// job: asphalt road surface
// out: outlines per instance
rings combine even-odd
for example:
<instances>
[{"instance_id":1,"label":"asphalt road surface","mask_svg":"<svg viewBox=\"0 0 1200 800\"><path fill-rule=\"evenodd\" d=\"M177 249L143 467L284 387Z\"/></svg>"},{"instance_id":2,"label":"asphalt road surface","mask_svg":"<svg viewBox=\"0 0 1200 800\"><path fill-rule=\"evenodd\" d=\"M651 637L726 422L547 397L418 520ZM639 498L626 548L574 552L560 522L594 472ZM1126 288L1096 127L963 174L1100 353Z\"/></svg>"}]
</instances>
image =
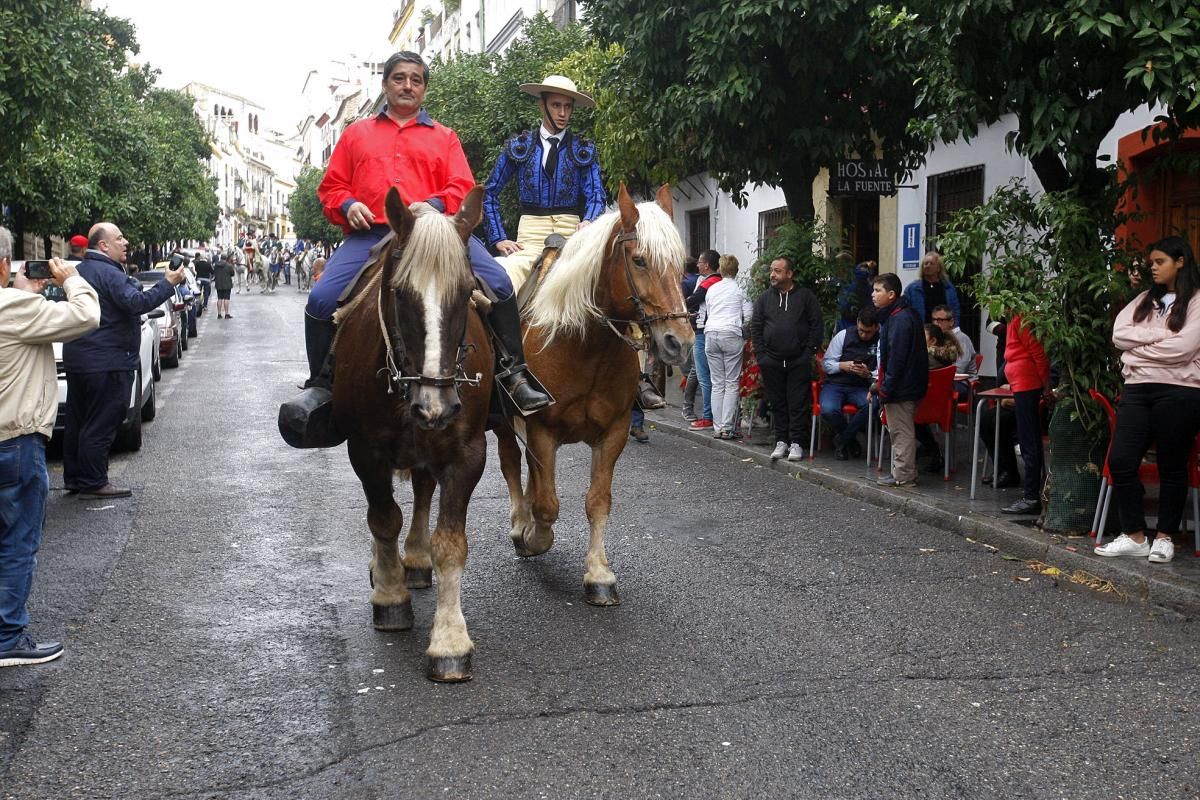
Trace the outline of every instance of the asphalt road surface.
<instances>
[{"instance_id":1,"label":"asphalt road surface","mask_svg":"<svg viewBox=\"0 0 1200 800\"><path fill-rule=\"evenodd\" d=\"M565 447L558 462L563 513L554 550L528 562L516 558L507 536L507 497L493 450L472 504L463 604L476 650L473 683L437 686L423 676L434 601L431 589L415 594L416 629L388 634L373 631L368 600L366 505L344 451L291 451L274 431L277 406L303 377L302 296L283 286L276 296L234 295L232 320L201 319L201 338L159 385L159 415L146 429L143 451L114 459L113 480L134 487L133 499L96 502L52 491L31 610L35 636L64 639L68 652L52 665L0 670L0 795L7 798L889 798L1194 798L1200 795L1200 626L1176 614L1052 580L956 536L661 433L641 447L631 441L618 465L608 549L625 604L600 610L581 602L587 525L582 506L588 461L585 447ZM61 487L60 463L54 462L51 485Z\"/></svg>"}]
</instances>

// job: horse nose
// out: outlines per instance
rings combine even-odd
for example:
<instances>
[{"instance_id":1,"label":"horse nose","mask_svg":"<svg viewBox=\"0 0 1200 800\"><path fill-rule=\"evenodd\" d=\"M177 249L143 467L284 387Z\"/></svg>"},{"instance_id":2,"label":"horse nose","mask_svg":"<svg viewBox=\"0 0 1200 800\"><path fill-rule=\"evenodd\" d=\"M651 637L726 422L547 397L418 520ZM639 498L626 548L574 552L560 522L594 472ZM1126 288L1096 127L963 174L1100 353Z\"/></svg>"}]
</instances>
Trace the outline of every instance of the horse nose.
<instances>
[{"instance_id":1,"label":"horse nose","mask_svg":"<svg viewBox=\"0 0 1200 800\"><path fill-rule=\"evenodd\" d=\"M462 406L461 402L456 396L449 400L442 399L419 392L412 404L412 413L419 427L428 430L440 430L446 427L458 414L461 410Z\"/></svg>"}]
</instances>

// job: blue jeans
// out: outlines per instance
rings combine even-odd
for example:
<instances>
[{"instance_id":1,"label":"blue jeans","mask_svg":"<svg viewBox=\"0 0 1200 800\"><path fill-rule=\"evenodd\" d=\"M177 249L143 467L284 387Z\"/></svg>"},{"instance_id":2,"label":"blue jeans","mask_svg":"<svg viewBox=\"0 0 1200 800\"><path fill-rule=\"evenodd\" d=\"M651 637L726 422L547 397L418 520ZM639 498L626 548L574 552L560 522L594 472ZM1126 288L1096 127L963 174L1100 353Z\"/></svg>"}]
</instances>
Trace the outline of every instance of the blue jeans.
<instances>
[{"instance_id":1,"label":"blue jeans","mask_svg":"<svg viewBox=\"0 0 1200 800\"><path fill-rule=\"evenodd\" d=\"M713 414L711 401L712 393L711 377L705 348L705 335L703 330L697 330L696 334L693 354L695 370L698 383L702 391L703 407L700 419L713 421Z\"/></svg>"},{"instance_id":2,"label":"blue jeans","mask_svg":"<svg viewBox=\"0 0 1200 800\"><path fill-rule=\"evenodd\" d=\"M28 624L27 600L30 593L45 512L45 506L48 493L48 477L45 458L45 438L38 434L29 434L0 442L0 651L13 648Z\"/></svg>"},{"instance_id":3,"label":"blue jeans","mask_svg":"<svg viewBox=\"0 0 1200 800\"><path fill-rule=\"evenodd\" d=\"M644 412L639 408L635 406L632 412L630 428L634 428L643 427L644 423Z\"/></svg>"},{"instance_id":4,"label":"blue jeans","mask_svg":"<svg viewBox=\"0 0 1200 800\"><path fill-rule=\"evenodd\" d=\"M331 320L338 305L338 299L359 273L369 257L369 250L390 232L386 226L375 226L366 231L357 231L349 235L329 259L319 281L311 289L306 309L316 319ZM513 287L507 273L476 237L469 238L469 253L472 271L490 287L498 299L504 301L513 295Z\"/></svg>"},{"instance_id":5,"label":"blue jeans","mask_svg":"<svg viewBox=\"0 0 1200 800\"><path fill-rule=\"evenodd\" d=\"M868 418L867 399L867 388L827 381L822 384L819 399L822 419L843 442L848 442L865 429ZM842 408L846 404L856 405L859 410L847 424Z\"/></svg>"}]
</instances>

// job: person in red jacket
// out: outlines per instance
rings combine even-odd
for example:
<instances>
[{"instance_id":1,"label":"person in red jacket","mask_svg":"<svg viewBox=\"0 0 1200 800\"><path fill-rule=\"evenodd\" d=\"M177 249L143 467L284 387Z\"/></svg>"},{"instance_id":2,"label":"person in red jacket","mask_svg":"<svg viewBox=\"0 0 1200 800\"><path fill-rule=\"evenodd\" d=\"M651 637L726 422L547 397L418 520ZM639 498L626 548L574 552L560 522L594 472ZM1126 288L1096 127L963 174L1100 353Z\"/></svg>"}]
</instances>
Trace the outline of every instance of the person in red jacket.
<instances>
[{"instance_id":1,"label":"person in red jacket","mask_svg":"<svg viewBox=\"0 0 1200 800\"><path fill-rule=\"evenodd\" d=\"M342 228L347 238L327 262L322 279L312 287L305 312L305 335L310 374L303 393L280 407L278 424L281 435L294 447L330 447L344 440L331 424L333 315L345 290L352 284L369 257L370 250L389 233L383 204L390 188L395 187L405 203L425 202L445 214L456 214L475 180L456 132L434 121L423 107L430 72L420 55L404 50L391 56L384 65L382 85L387 104L381 112L349 125L335 147L317 193L326 218ZM502 357L497 378L521 410L527 413L550 404L550 398L531 383L525 365L516 296L507 274L476 237L468 240L471 268L490 288L494 298L488 321Z\"/></svg>"},{"instance_id":2,"label":"person in red jacket","mask_svg":"<svg viewBox=\"0 0 1200 800\"><path fill-rule=\"evenodd\" d=\"M1041 343L1032 335L1018 314L1008 323L1004 372L1014 396L1016 429L1024 467L1023 498L1001 510L1007 514L1022 515L1039 513L1041 507L1041 490L1043 463L1043 452L1041 430L1040 401L1050 394L1050 365Z\"/></svg>"}]
</instances>

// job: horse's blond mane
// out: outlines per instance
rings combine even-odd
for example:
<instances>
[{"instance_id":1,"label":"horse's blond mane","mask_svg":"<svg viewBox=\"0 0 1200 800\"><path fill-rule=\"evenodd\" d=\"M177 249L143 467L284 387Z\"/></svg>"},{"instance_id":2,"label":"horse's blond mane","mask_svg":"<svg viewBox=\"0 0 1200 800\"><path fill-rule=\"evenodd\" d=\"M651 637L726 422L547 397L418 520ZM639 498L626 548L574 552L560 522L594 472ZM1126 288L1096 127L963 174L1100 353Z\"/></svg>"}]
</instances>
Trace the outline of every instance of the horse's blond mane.
<instances>
[{"instance_id":1,"label":"horse's blond mane","mask_svg":"<svg viewBox=\"0 0 1200 800\"><path fill-rule=\"evenodd\" d=\"M526 312L529 324L541 328L547 344L562 332L582 336L601 313L595 303L595 292L607 252L608 239L619 225L619 212L613 211L598 218L590 225L571 237L544 281L538 288ZM636 227L638 252L646 259L649 268L663 274L680 271L686 256L682 242L671 218L654 202L638 204L639 220Z\"/></svg>"},{"instance_id":2,"label":"horse's blond mane","mask_svg":"<svg viewBox=\"0 0 1200 800\"><path fill-rule=\"evenodd\" d=\"M416 217L414 227L404 247L400 262L396 265L392 280L393 288L409 288L423 298L430 298L443 305L471 279L462 239L454 222L424 202L411 204L410 209Z\"/></svg>"}]
</instances>

